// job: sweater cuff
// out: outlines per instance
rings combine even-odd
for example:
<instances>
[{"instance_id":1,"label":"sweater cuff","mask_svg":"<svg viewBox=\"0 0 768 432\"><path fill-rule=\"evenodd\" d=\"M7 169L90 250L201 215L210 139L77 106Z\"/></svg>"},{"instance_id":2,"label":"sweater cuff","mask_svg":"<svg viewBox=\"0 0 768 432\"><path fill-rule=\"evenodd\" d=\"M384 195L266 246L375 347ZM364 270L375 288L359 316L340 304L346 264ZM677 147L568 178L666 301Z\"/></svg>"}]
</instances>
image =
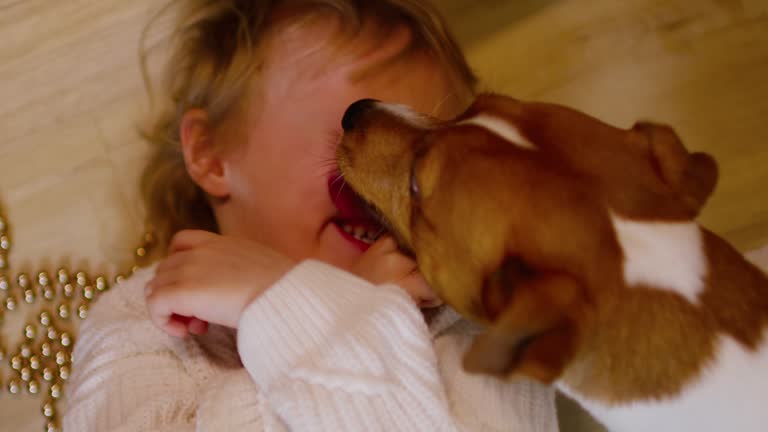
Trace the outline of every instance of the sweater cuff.
<instances>
[{"instance_id":1,"label":"sweater cuff","mask_svg":"<svg viewBox=\"0 0 768 432\"><path fill-rule=\"evenodd\" d=\"M308 260L299 264L245 308L240 318L237 337L238 351L245 367L255 382L262 390L267 391L272 383L292 369L304 358L325 348L335 338L341 337L363 322L375 310L385 305L421 316L419 310L405 292L395 285L376 286L365 280L328 264L313 260Z\"/></svg>"}]
</instances>

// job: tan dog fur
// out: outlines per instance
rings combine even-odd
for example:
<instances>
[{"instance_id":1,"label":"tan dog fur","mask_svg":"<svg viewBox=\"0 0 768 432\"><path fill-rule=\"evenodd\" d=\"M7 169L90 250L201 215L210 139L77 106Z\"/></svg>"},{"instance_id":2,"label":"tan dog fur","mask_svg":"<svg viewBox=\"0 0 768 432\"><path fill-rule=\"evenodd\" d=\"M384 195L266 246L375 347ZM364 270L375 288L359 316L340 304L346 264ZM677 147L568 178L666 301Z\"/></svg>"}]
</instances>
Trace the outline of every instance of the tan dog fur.
<instances>
[{"instance_id":1,"label":"tan dog fur","mask_svg":"<svg viewBox=\"0 0 768 432\"><path fill-rule=\"evenodd\" d=\"M701 230L708 271L697 304L678 294L652 286L628 286L623 270L624 258L611 217L616 214L627 220L680 223L693 221L716 185L717 166L709 155L687 152L672 128L642 122L627 130L615 128L577 111L555 105L521 102L507 97L484 94L457 120L442 123L390 105L369 102L347 127L336 156L346 182L378 210L405 250L413 252L426 279L452 308L489 328L465 356L466 369L512 378L523 375L549 383L557 380L579 395L608 405L677 396L716 355L718 334L726 334L753 351L764 337L768 319L768 279L727 243L707 230ZM514 142L469 121L484 113L511 125L533 148Z\"/></svg>"}]
</instances>

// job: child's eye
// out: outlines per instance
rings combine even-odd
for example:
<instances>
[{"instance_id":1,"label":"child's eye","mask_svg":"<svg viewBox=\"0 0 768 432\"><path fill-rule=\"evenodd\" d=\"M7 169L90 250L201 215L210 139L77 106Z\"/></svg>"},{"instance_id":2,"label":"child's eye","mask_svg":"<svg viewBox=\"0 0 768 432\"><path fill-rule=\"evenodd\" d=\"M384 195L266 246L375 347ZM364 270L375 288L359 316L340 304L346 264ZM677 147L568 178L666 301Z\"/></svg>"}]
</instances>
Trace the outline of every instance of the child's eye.
<instances>
[{"instance_id":1,"label":"child's eye","mask_svg":"<svg viewBox=\"0 0 768 432\"><path fill-rule=\"evenodd\" d=\"M411 168L410 183L410 193L412 199L418 201L420 198L420 190L417 179L415 169L415 165Z\"/></svg>"}]
</instances>

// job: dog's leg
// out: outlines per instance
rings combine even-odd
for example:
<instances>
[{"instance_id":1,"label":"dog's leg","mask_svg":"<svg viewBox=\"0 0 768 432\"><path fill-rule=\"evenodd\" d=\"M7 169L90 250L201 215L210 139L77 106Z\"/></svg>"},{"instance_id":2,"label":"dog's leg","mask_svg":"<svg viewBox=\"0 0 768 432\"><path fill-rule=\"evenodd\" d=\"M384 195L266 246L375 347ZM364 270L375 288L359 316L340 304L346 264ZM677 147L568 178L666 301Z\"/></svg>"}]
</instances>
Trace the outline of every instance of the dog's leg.
<instances>
[{"instance_id":1,"label":"dog's leg","mask_svg":"<svg viewBox=\"0 0 768 432\"><path fill-rule=\"evenodd\" d=\"M560 375L565 365L574 353L578 336L574 318L581 300L581 289L578 283L571 277L559 274L544 273L514 286L511 300L486 333L478 337L464 358L464 366L467 371L490 374L509 378L515 375L524 375L545 383L550 383Z\"/></svg>"}]
</instances>

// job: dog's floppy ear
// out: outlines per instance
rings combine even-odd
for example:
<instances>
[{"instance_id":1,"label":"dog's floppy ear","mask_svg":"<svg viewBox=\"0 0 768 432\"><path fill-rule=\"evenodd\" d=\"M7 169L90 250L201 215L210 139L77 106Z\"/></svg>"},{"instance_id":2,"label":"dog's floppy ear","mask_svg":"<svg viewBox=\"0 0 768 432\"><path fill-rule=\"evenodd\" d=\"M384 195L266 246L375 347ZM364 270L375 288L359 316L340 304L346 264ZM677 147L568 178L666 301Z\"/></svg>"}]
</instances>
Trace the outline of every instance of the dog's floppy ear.
<instances>
[{"instance_id":1,"label":"dog's floppy ear","mask_svg":"<svg viewBox=\"0 0 768 432\"><path fill-rule=\"evenodd\" d=\"M671 127L647 122L639 122L633 127L633 131L638 133L647 141L654 165L661 179L675 191L679 194L685 206L691 211L694 216L698 214L715 188L718 177L718 171L716 162L711 156L705 153L689 153L684 146L678 136Z\"/></svg>"},{"instance_id":2,"label":"dog's floppy ear","mask_svg":"<svg viewBox=\"0 0 768 432\"><path fill-rule=\"evenodd\" d=\"M464 366L467 371L509 378L525 376L548 384L558 378L575 353L578 341L577 318L581 290L578 283L570 276L552 273L541 273L520 281L514 286L504 309L495 317L491 326L486 332L478 337L465 355ZM510 291L510 287L490 286L484 289ZM494 284L502 282L505 278L495 277L488 282ZM495 294L489 297L497 299L506 295ZM513 271L518 272L520 268L514 267Z\"/></svg>"}]
</instances>

